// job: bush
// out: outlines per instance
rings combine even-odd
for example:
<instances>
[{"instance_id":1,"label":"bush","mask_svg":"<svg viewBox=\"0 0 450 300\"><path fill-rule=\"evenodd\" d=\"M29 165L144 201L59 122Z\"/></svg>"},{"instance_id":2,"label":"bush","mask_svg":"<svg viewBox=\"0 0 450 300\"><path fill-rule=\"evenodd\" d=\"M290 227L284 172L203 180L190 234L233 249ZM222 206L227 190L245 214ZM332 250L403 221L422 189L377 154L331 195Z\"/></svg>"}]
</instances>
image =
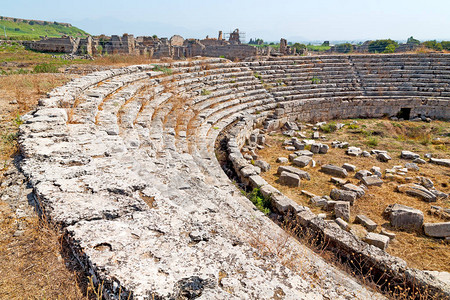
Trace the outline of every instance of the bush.
<instances>
[{"instance_id":1,"label":"bush","mask_svg":"<svg viewBox=\"0 0 450 300\"><path fill-rule=\"evenodd\" d=\"M389 45L393 45L388 48L388 51L390 51L398 47L398 43L397 42L390 39L383 39L385 40L381 40L371 41L368 46L369 50L369 52L374 53L385 53L386 49Z\"/></svg>"},{"instance_id":2,"label":"bush","mask_svg":"<svg viewBox=\"0 0 450 300\"><path fill-rule=\"evenodd\" d=\"M297 53L301 53L307 48L306 45L298 43L294 43L292 46L292 48L295 48Z\"/></svg>"},{"instance_id":3,"label":"bush","mask_svg":"<svg viewBox=\"0 0 450 300\"><path fill-rule=\"evenodd\" d=\"M56 65L47 63L43 63L35 66L33 72L36 73L59 73L58 67Z\"/></svg>"},{"instance_id":4,"label":"bush","mask_svg":"<svg viewBox=\"0 0 450 300\"><path fill-rule=\"evenodd\" d=\"M169 68L163 67L159 65L154 64L156 65L152 65L154 66L153 71L158 71L162 72L167 75L171 75L173 71Z\"/></svg>"},{"instance_id":5,"label":"bush","mask_svg":"<svg viewBox=\"0 0 450 300\"><path fill-rule=\"evenodd\" d=\"M341 53L348 53L353 51L353 45L349 43L343 43L341 44L337 44L335 47L335 51Z\"/></svg>"},{"instance_id":6,"label":"bush","mask_svg":"<svg viewBox=\"0 0 450 300\"><path fill-rule=\"evenodd\" d=\"M202 89L201 94L201 95L205 96L206 95L210 95L211 93L212 92L206 89Z\"/></svg>"},{"instance_id":7,"label":"bush","mask_svg":"<svg viewBox=\"0 0 450 300\"><path fill-rule=\"evenodd\" d=\"M337 127L335 123L329 123L331 124L326 124L320 127L322 131L326 133L330 133L336 131L337 129Z\"/></svg>"},{"instance_id":8,"label":"bush","mask_svg":"<svg viewBox=\"0 0 450 300\"><path fill-rule=\"evenodd\" d=\"M436 42L436 40L432 40L434 41L426 41L421 44L427 48L432 49L438 51L442 51L443 49L443 47L441 43Z\"/></svg>"},{"instance_id":9,"label":"bush","mask_svg":"<svg viewBox=\"0 0 450 300\"><path fill-rule=\"evenodd\" d=\"M442 41L441 44L443 48L444 49L450 51L450 41Z\"/></svg>"},{"instance_id":10,"label":"bush","mask_svg":"<svg viewBox=\"0 0 450 300\"><path fill-rule=\"evenodd\" d=\"M270 200L271 199L265 199L259 189L255 188L248 196L248 197L253 204L261 211L265 214L267 215L271 212L270 207L271 207Z\"/></svg>"},{"instance_id":11,"label":"bush","mask_svg":"<svg viewBox=\"0 0 450 300\"><path fill-rule=\"evenodd\" d=\"M372 146L378 146L379 141L378 140L376 137L369 137L367 143L367 145Z\"/></svg>"}]
</instances>

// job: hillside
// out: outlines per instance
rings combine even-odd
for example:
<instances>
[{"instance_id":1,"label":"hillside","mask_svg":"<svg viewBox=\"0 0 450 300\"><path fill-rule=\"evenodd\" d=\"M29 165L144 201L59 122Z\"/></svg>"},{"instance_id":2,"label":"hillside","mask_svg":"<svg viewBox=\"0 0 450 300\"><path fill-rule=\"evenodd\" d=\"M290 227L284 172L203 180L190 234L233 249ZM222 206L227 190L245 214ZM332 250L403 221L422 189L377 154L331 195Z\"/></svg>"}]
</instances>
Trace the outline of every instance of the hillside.
<instances>
[{"instance_id":1,"label":"hillside","mask_svg":"<svg viewBox=\"0 0 450 300\"><path fill-rule=\"evenodd\" d=\"M78 28L66 23L60 23L56 22L15 19L0 16L0 39L5 39L5 31L6 33L7 39L26 40L39 39L40 36L56 37L60 37L63 35L68 35L76 37L85 37L89 34Z\"/></svg>"}]
</instances>

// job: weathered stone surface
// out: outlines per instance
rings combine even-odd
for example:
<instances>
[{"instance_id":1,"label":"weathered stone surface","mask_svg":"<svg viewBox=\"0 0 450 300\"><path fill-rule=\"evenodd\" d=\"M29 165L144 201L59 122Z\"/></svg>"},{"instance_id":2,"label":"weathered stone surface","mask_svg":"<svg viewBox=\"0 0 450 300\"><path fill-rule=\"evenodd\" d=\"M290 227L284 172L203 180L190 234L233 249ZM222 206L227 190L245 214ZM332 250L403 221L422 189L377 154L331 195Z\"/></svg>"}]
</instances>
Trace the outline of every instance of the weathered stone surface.
<instances>
[{"instance_id":1,"label":"weathered stone surface","mask_svg":"<svg viewBox=\"0 0 450 300\"><path fill-rule=\"evenodd\" d=\"M372 173L366 170L361 170L357 172L354 177L357 179L361 180L363 177L367 176L371 176L372 174Z\"/></svg>"},{"instance_id":2,"label":"weathered stone surface","mask_svg":"<svg viewBox=\"0 0 450 300\"><path fill-rule=\"evenodd\" d=\"M301 170L295 167L289 166L280 166L277 171L277 174L281 174L284 171L298 175L299 177L303 179L310 180L310 176L308 172Z\"/></svg>"},{"instance_id":3,"label":"weathered stone surface","mask_svg":"<svg viewBox=\"0 0 450 300\"><path fill-rule=\"evenodd\" d=\"M288 158L282 157L278 157L276 161L277 163L281 163L283 164L288 163Z\"/></svg>"},{"instance_id":4,"label":"weathered stone surface","mask_svg":"<svg viewBox=\"0 0 450 300\"><path fill-rule=\"evenodd\" d=\"M443 238L448 237L450 236L450 222L443 222L441 223L424 223L423 226L424 232L427 236Z\"/></svg>"},{"instance_id":5,"label":"weathered stone surface","mask_svg":"<svg viewBox=\"0 0 450 300\"><path fill-rule=\"evenodd\" d=\"M320 170L322 172L330 175L339 177L344 178L348 176L348 175L347 171L343 168L334 165L328 164L323 166L322 166Z\"/></svg>"},{"instance_id":6,"label":"weathered stone surface","mask_svg":"<svg viewBox=\"0 0 450 300\"><path fill-rule=\"evenodd\" d=\"M406 169L415 171L419 171L419 168L416 163L406 163L405 166Z\"/></svg>"},{"instance_id":7,"label":"weathered stone surface","mask_svg":"<svg viewBox=\"0 0 450 300\"><path fill-rule=\"evenodd\" d=\"M299 156L293 160L293 163L294 165L302 168L307 166L312 163L312 158L309 156Z\"/></svg>"},{"instance_id":8,"label":"weathered stone surface","mask_svg":"<svg viewBox=\"0 0 450 300\"><path fill-rule=\"evenodd\" d=\"M347 222L351 221L350 220L350 203L345 201L336 201L336 203L334 205L334 211L336 218L340 218Z\"/></svg>"},{"instance_id":9,"label":"weathered stone surface","mask_svg":"<svg viewBox=\"0 0 450 300\"><path fill-rule=\"evenodd\" d=\"M387 153L385 153L381 152L383 153L378 153L377 156L377 160L381 161L382 162L387 162L392 159Z\"/></svg>"},{"instance_id":10,"label":"weathered stone surface","mask_svg":"<svg viewBox=\"0 0 450 300\"><path fill-rule=\"evenodd\" d=\"M337 225L338 223L339 227L340 227L345 230L349 230L349 226L347 222L340 218L336 218L335 221Z\"/></svg>"},{"instance_id":11,"label":"weathered stone surface","mask_svg":"<svg viewBox=\"0 0 450 300\"><path fill-rule=\"evenodd\" d=\"M388 231L383 228L380 233L381 234L386 236L390 238L388 239L395 239L396 235L397 234Z\"/></svg>"},{"instance_id":12,"label":"weathered stone surface","mask_svg":"<svg viewBox=\"0 0 450 300\"><path fill-rule=\"evenodd\" d=\"M450 167L450 159L444 159L430 158L430 162L435 164L444 166L449 167Z\"/></svg>"},{"instance_id":13,"label":"weathered stone surface","mask_svg":"<svg viewBox=\"0 0 450 300\"><path fill-rule=\"evenodd\" d=\"M308 156L312 157L313 155L313 153L311 151L307 150L298 150L300 151L296 151L295 154L299 156Z\"/></svg>"},{"instance_id":14,"label":"weathered stone surface","mask_svg":"<svg viewBox=\"0 0 450 300\"><path fill-rule=\"evenodd\" d=\"M426 161L420 158L417 158L413 160L413 163L422 164L426 164Z\"/></svg>"},{"instance_id":15,"label":"weathered stone surface","mask_svg":"<svg viewBox=\"0 0 450 300\"><path fill-rule=\"evenodd\" d=\"M417 230L421 228L424 220L423 212L417 209L406 206L399 204L392 204L385 209L384 213L389 219L392 226L396 228L403 229L410 229Z\"/></svg>"},{"instance_id":16,"label":"weathered stone surface","mask_svg":"<svg viewBox=\"0 0 450 300\"><path fill-rule=\"evenodd\" d=\"M290 186L296 187L300 186L300 177L297 175L296 174L285 171L282 171L279 178L280 182L281 183Z\"/></svg>"},{"instance_id":17,"label":"weathered stone surface","mask_svg":"<svg viewBox=\"0 0 450 300\"><path fill-rule=\"evenodd\" d=\"M358 223L363 225L369 231L375 231L377 227L377 224L366 216L364 215L357 215L355 219L355 223Z\"/></svg>"},{"instance_id":18,"label":"weathered stone surface","mask_svg":"<svg viewBox=\"0 0 450 300\"><path fill-rule=\"evenodd\" d=\"M357 198L363 197L365 194L365 193L364 189L353 184L352 184L349 183L342 186L342 189L347 191L351 191L355 193L356 193Z\"/></svg>"},{"instance_id":19,"label":"weathered stone surface","mask_svg":"<svg viewBox=\"0 0 450 300\"><path fill-rule=\"evenodd\" d=\"M420 185L414 184L405 184L397 186L397 191L406 193L411 196L420 198L421 199L427 202L435 202L437 199L436 195L424 187Z\"/></svg>"},{"instance_id":20,"label":"weathered stone surface","mask_svg":"<svg viewBox=\"0 0 450 300\"><path fill-rule=\"evenodd\" d=\"M353 191L348 190L332 189L330 193L331 200L332 199L338 201L348 201L352 206L357 197L357 193Z\"/></svg>"},{"instance_id":21,"label":"weathered stone surface","mask_svg":"<svg viewBox=\"0 0 450 300\"><path fill-rule=\"evenodd\" d=\"M327 200L319 196L315 196L310 199L310 203L314 205L319 207L323 207L327 205Z\"/></svg>"},{"instance_id":22,"label":"weathered stone surface","mask_svg":"<svg viewBox=\"0 0 450 300\"><path fill-rule=\"evenodd\" d=\"M364 185L368 187L373 186L380 186L384 183L383 182L378 176L374 175L370 176L364 176L361 180L361 181Z\"/></svg>"},{"instance_id":23,"label":"weathered stone surface","mask_svg":"<svg viewBox=\"0 0 450 300\"><path fill-rule=\"evenodd\" d=\"M366 235L365 240L368 244L373 245L383 250L384 250L388 247L389 241L390 240L387 236L371 232Z\"/></svg>"},{"instance_id":24,"label":"weathered stone surface","mask_svg":"<svg viewBox=\"0 0 450 300\"><path fill-rule=\"evenodd\" d=\"M348 147L347 152L346 150L347 155L354 156L360 156L362 154L362 150L360 148L356 147Z\"/></svg>"},{"instance_id":25,"label":"weathered stone surface","mask_svg":"<svg viewBox=\"0 0 450 300\"><path fill-rule=\"evenodd\" d=\"M342 168L346 169L347 171L352 172L356 171L356 166L351 164L345 163L342 166Z\"/></svg>"},{"instance_id":26,"label":"weathered stone surface","mask_svg":"<svg viewBox=\"0 0 450 300\"><path fill-rule=\"evenodd\" d=\"M305 144L298 141L298 140L294 140L296 141L293 141L293 146L294 146L296 150L304 150L305 148Z\"/></svg>"},{"instance_id":27,"label":"weathered stone surface","mask_svg":"<svg viewBox=\"0 0 450 300\"><path fill-rule=\"evenodd\" d=\"M331 177L330 181L335 184L338 185L343 185L349 182L348 181L348 180L335 177Z\"/></svg>"},{"instance_id":28,"label":"weathered stone surface","mask_svg":"<svg viewBox=\"0 0 450 300\"><path fill-rule=\"evenodd\" d=\"M413 160L421 157L420 156L420 155L410 151L405 150L401 152L401 158L406 159Z\"/></svg>"},{"instance_id":29,"label":"weathered stone surface","mask_svg":"<svg viewBox=\"0 0 450 300\"><path fill-rule=\"evenodd\" d=\"M254 163L254 165L260 168L262 172L265 172L269 171L271 166L270 165L268 162L261 160L256 160Z\"/></svg>"}]
</instances>

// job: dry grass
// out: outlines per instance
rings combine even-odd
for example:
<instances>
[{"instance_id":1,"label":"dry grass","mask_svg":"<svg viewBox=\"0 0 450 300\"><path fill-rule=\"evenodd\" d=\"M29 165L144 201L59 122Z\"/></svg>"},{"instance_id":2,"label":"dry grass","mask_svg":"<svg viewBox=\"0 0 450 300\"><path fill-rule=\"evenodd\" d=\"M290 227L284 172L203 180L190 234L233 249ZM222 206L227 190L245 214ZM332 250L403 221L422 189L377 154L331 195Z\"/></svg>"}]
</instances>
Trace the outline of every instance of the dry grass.
<instances>
[{"instance_id":1,"label":"dry grass","mask_svg":"<svg viewBox=\"0 0 450 300\"><path fill-rule=\"evenodd\" d=\"M276 172L279 165L275 160L281 156L287 157L291 152L284 149L281 144L287 138L280 136L267 137L266 141L272 146L259 151L261 158L269 162L272 168L269 172L261 174L267 181L286 195L303 205L308 205L309 197L301 194L301 190L306 190L320 196L329 194L334 185L329 181L330 176L319 172L320 165L331 163L339 166L346 162L356 165L358 170L365 169L369 170L373 166L380 166L382 170L398 165L403 165L408 161L399 159L400 149L407 149L422 154L430 152L439 156L448 158L448 150L449 136L443 136L450 128L449 123L434 121L430 124L407 122L393 122L386 120L379 121L371 120L359 120L359 129L355 130L342 129L336 132L327 134L330 141L337 139L344 141L349 141L351 145L361 146L363 150L378 149L388 150L393 159L387 163L381 163L373 157L365 158L354 158L346 155L344 149L330 149L326 155L314 155L318 166L303 168L311 174L311 181L302 181L300 188L292 188L279 184ZM411 267L430 270L450 271L450 245L440 240L427 237L420 233L395 231L397 238L389 244L387 251L406 260ZM364 197L357 200L351 210L352 218L359 214L364 214L380 225L389 230L394 231L383 217L382 213L388 204L398 203L419 209L424 212L425 222L444 222L440 218L426 213L432 204L450 209L450 201L441 199L434 203L428 203L402 193L395 192L395 187L400 183L385 181L382 187L371 187ZM420 166L420 171L409 171L407 177L424 176L432 179L437 189L450 194L450 168L431 164ZM366 131L382 131L384 136L377 136L380 145L374 147L365 146L368 137ZM440 137L440 142L435 144L421 144L421 138L430 133L430 139ZM359 184L351 172L348 178L351 183ZM323 213L322 209L315 207L310 207L314 213ZM423 136L415 133L414 127L420 127Z\"/></svg>"},{"instance_id":2,"label":"dry grass","mask_svg":"<svg viewBox=\"0 0 450 300\"><path fill-rule=\"evenodd\" d=\"M45 222L33 217L19 220L15 217L6 204L0 202L0 259L2 263L0 269L0 299L86 299L78 286L79 281L75 272L66 267L63 256L67 256L61 247L62 237ZM14 237L19 221L26 224L23 235Z\"/></svg>"}]
</instances>

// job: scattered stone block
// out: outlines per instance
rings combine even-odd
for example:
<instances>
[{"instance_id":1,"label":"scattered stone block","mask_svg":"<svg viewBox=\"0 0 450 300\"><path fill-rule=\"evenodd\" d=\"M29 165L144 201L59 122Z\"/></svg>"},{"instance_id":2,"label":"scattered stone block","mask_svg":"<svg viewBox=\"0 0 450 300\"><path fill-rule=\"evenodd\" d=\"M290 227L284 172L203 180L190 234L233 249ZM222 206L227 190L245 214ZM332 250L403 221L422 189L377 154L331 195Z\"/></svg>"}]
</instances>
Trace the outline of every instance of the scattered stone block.
<instances>
[{"instance_id":1,"label":"scattered stone block","mask_svg":"<svg viewBox=\"0 0 450 300\"><path fill-rule=\"evenodd\" d=\"M286 145L285 150L291 151L295 151L297 149L293 146L287 146Z\"/></svg>"},{"instance_id":2,"label":"scattered stone block","mask_svg":"<svg viewBox=\"0 0 450 300\"><path fill-rule=\"evenodd\" d=\"M295 130L295 131L299 130L298 125L294 122L289 121L287 122L283 125L283 128L286 130Z\"/></svg>"},{"instance_id":3,"label":"scattered stone block","mask_svg":"<svg viewBox=\"0 0 450 300\"><path fill-rule=\"evenodd\" d=\"M388 231L383 228L382 227L380 234L384 235L388 237L389 237L390 240L395 239L396 235L397 234Z\"/></svg>"},{"instance_id":4,"label":"scattered stone block","mask_svg":"<svg viewBox=\"0 0 450 300\"><path fill-rule=\"evenodd\" d=\"M369 232L365 238L365 241L369 244L377 247L383 250L384 250L388 247L389 241L390 240L387 236L371 232L370 233Z\"/></svg>"},{"instance_id":5,"label":"scattered stone block","mask_svg":"<svg viewBox=\"0 0 450 300\"><path fill-rule=\"evenodd\" d=\"M348 222L350 221L350 203L345 201L336 201L336 202L334 205L334 211L336 218L340 218Z\"/></svg>"},{"instance_id":6,"label":"scattered stone block","mask_svg":"<svg viewBox=\"0 0 450 300\"><path fill-rule=\"evenodd\" d=\"M430 162L435 164L444 166L449 167L450 167L450 159L442 159L432 158L431 157Z\"/></svg>"},{"instance_id":7,"label":"scattered stone block","mask_svg":"<svg viewBox=\"0 0 450 300\"><path fill-rule=\"evenodd\" d=\"M296 140L294 141L293 142L293 146L294 146L296 150L303 150L305 149L305 145L304 143L300 143L300 142Z\"/></svg>"},{"instance_id":8,"label":"scattered stone block","mask_svg":"<svg viewBox=\"0 0 450 300\"><path fill-rule=\"evenodd\" d=\"M411 160L415 159L420 158L420 155L413 152L404 150L404 151L401 152L401 158Z\"/></svg>"},{"instance_id":9,"label":"scattered stone block","mask_svg":"<svg viewBox=\"0 0 450 300\"><path fill-rule=\"evenodd\" d=\"M314 206L323 207L327 205L327 200L319 196L315 196L310 199L310 203L314 205Z\"/></svg>"},{"instance_id":10,"label":"scattered stone block","mask_svg":"<svg viewBox=\"0 0 450 300\"><path fill-rule=\"evenodd\" d=\"M382 162L387 162L392 159L391 158L387 153L378 153L377 156L377 160L381 161Z\"/></svg>"},{"instance_id":11,"label":"scattered stone block","mask_svg":"<svg viewBox=\"0 0 450 300\"><path fill-rule=\"evenodd\" d=\"M281 173L279 179L281 184L287 185L289 186L296 187L300 186L300 178L298 175L288 172L284 171L282 172Z\"/></svg>"},{"instance_id":12,"label":"scattered stone block","mask_svg":"<svg viewBox=\"0 0 450 300\"><path fill-rule=\"evenodd\" d=\"M251 183L252 188L260 188L260 187L268 184L261 176L257 175L253 175L249 177L250 185Z\"/></svg>"},{"instance_id":13,"label":"scattered stone block","mask_svg":"<svg viewBox=\"0 0 450 300\"><path fill-rule=\"evenodd\" d=\"M312 159L310 156L299 156L293 160L293 163L295 166L302 167L302 168L307 166L311 163Z\"/></svg>"},{"instance_id":14,"label":"scattered stone block","mask_svg":"<svg viewBox=\"0 0 450 300\"><path fill-rule=\"evenodd\" d=\"M332 189L330 193L331 200L332 199L338 201L345 201L350 203L352 206L357 197L357 193L352 191L346 190L336 189Z\"/></svg>"},{"instance_id":15,"label":"scattered stone block","mask_svg":"<svg viewBox=\"0 0 450 300\"><path fill-rule=\"evenodd\" d=\"M450 222L443 222L441 223L424 223L423 226L425 235L432 237L443 238L449 237L450 235Z\"/></svg>"},{"instance_id":16,"label":"scattered stone block","mask_svg":"<svg viewBox=\"0 0 450 300\"><path fill-rule=\"evenodd\" d=\"M430 189L428 188L433 188L434 186L434 184L432 180L426 177L419 176L418 179L421 185L424 186L424 187Z\"/></svg>"},{"instance_id":17,"label":"scattered stone block","mask_svg":"<svg viewBox=\"0 0 450 300\"><path fill-rule=\"evenodd\" d=\"M289 153L288 159L289 157L289 161L293 161L297 156L298 158L298 155L294 153L290 154Z\"/></svg>"},{"instance_id":18,"label":"scattered stone block","mask_svg":"<svg viewBox=\"0 0 450 300\"><path fill-rule=\"evenodd\" d=\"M361 180L363 177L370 176L373 174L367 170L361 170L357 172L354 177L357 179Z\"/></svg>"},{"instance_id":19,"label":"scattered stone block","mask_svg":"<svg viewBox=\"0 0 450 300\"><path fill-rule=\"evenodd\" d=\"M352 172L356 171L356 166L351 164L345 163L342 166L342 168L346 169L347 171Z\"/></svg>"},{"instance_id":20,"label":"scattered stone block","mask_svg":"<svg viewBox=\"0 0 450 300\"><path fill-rule=\"evenodd\" d=\"M261 171L259 167L251 166L253 165L249 165L243 168L239 171L244 178L247 178L253 175L258 175L262 172Z\"/></svg>"},{"instance_id":21,"label":"scattered stone block","mask_svg":"<svg viewBox=\"0 0 450 300\"><path fill-rule=\"evenodd\" d=\"M335 184L339 185L343 185L347 183L349 181L347 180L335 177L331 177L331 180L330 181Z\"/></svg>"},{"instance_id":22,"label":"scattered stone block","mask_svg":"<svg viewBox=\"0 0 450 300\"><path fill-rule=\"evenodd\" d=\"M276 161L278 163L283 163L281 164L288 163L288 159L284 157L278 157Z\"/></svg>"},{"instance_id":23,"label":"scattered stone block","mask_svg":"<svg viewBox=\"0 0 450 300\"><path fill-rule=\"evenodd\" d=\"M347 222L340 218L336 218L335 221L337 225L338 223L339 227L340 227L345 230L349 230L349 226Z\"/></svg>"},{"instance_id":24,"label":"scattered stone block","mask_svg":"<svg viewBox=\"0 0 450 300\"><path fill-rule=\"evenodd\" d=\"M271 166L270 165L268 162L261 160L256 160L254 163L254 165L260 168L262 172L265 172L269 171Z\"/></svg>"},{"instance_id":25,"label":"scattered stone block","mask_svg":"<svg viewBox=\"0 0 450 300\"><path fill-rule=\"evenodd\" d=\"M365 194L365 190L362 188L350 183L349 183L342 185L342 189L347 191L351 191L355 193L356 193L356 197L359 198L363 197Z\"/></svg>"},{"instance_id":26,"label":"scattered stone block","mask_svg":"<svg viewBox=\"0 0 450 300\"><path fill-rule=\"evenodd\" d=\"M417 158L413 160L414 163L421 164L426 164L426 161L420 158Z\"/></svg>"},{"instance_id":27,"label":"scattered stone block","mask_svg":"<svg viewBox=\"0 0 450 300\"><path fill-rule=\"evenodd\" d=\"M394 228L410 230L410 229L415 230L419 230L422 226L424 218L422 211L404 205L398 204L392 204L388 205L384 212L384 213L389 219L391 224Z\"/></svg>"},{"instance_id":28,"label":"scattered stone block","mask_svg":"<svg viewBox=\"0 0 450 300\"><path fill-rule=\"evenodd\" d=\"M360 148L356 147L348 147L347 151L346 152L347 155L354 156L356 157L361 155L362 154L362 150Z\"/></svg>"},{"instance_id":29,"label":"scattered stone block","mask_svg":"<svg viewBox=\"0 0 450 300\"><path fill-rule=\"evenodd\" d=\"M397 191L405 193L411 196L419 198L427 202L435 202L437 199L436 195L424 187L420 185L409 183L411 184L405 184L397 186Z\"/></svg>"},{"instance_id":30,"label":"scattered stone block","mask_svg":"<svg viewBox=\"0 0 450 300\"><path fill-rule=\"evenodd\" d=\"M373 186L380 186L384 183L383 182L378 176L374 175L370 176L366 176L361 179L361 181L364 185L368 187Z\"/></svg>"},{"instance_id":31,"label":"scattered stone block","mask_svg":"<svg viewBox=\"0 0 450 300\"><path fill-rule=\"evenodd\" d=\"M313 139L319 139L320 137L319 132L317 131L315 131L312 136Z\"/></svg>"},{"instance_id":32,"label":"scattered stone block","mask_svg":"<svg viewBox=\"0 0 450 300\"><path fill-rule=\"evenodd\" d=\"M292 173L298 175L299 177L303 179L310 180L310 176L308 172L301 170L295 167L289 166L280 166L277 171L277 174L281 174L284 171Z\"/></svg>"},{"instance_id":33,"label":"scattered stone block","mask_svg":"<svg viewBox=\"0 0 450 300\"><path fill-rule=\"evenodd\" d=\"M312 157L313 155L314 154L310 151L308 150L301 150L297 151L294 153L298 156L308 156Z\"/></svg>"},{"instance_id":34,"label":"scattered stone block","mask_svg":"<svg viewBox=\"0 0 450 300\"><path fill-rule=\"evenodd\" d=\"M367 151L363 151L361 154L362 157L369 157L372 155Z\"/></svg>"},{"instance_id":35,"label":"scattered stone block","mask_svg":"<svg viewBox=\"0 0 450 300\"><path fill-rule=\"evenodd\" d=\"M312 197L316 197L318 196L310 192L305 190L301 190L301 193L304 195L308 196L312 198Z\"/></svg>"},{"instance_id":36,"label":"scattered stone block","mask_svg":"<svg viewBox=\"0 0 450 300\"><path fill-rule=\"evenodd\" d=\"M315 154L318 154L321 146L323 144L315 144L317 143L311 145L311 149L310 151Z\"/></svg>"},{"instance_id":37,"label":"scattered stone block","mask_svg":"<svg viewBox=\"0 0 450 300\"><path fill-rule=\"evenodd\" d=\"M348 175L347 171L343 168L334 165L328 164L321 167L320 171L326 174L343 178L347 177Z\"/></svg>"},{"instance_id":38,"label":"scattered stone block","mask_svg":"<svg viewBox=\"0 0 450 300\"><path fill-rule=\"evenodd\" d=\"M363 225L367 230L371 232L376 230L377 226L377 224L366 216L364 215L357 215L355 219L355 223Z\"/></svg>"}]
</instances>

